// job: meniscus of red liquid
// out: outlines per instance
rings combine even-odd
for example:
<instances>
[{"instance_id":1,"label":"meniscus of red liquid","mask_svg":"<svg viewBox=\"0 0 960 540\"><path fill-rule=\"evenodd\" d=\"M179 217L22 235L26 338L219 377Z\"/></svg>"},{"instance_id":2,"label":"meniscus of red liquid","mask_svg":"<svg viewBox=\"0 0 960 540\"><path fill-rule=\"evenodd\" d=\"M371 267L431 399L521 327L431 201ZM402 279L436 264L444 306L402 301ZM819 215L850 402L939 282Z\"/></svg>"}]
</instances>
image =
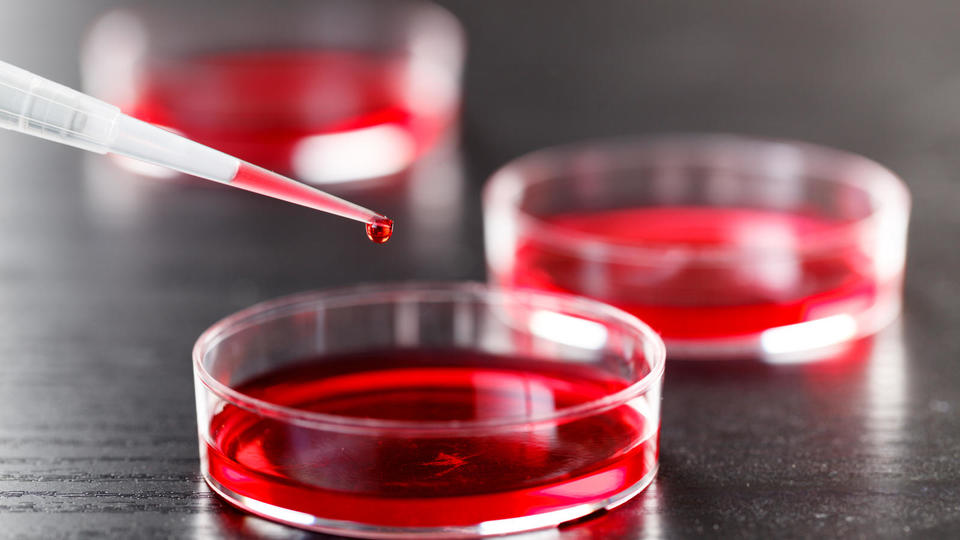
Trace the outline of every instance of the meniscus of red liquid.
<instances>
[{"instance_id":1,"label":"meniscus of red liquid","mask_svg":"<svg viewBox=\"0 0 960 540\"><path fill-rule=\"evenodd\" d=\"M382 244L387 242L391 238L393 230L393 221L390 219L379 215L366 224L365 228L367 237L372 241L378 244Z\"/></svg>"}]
</instances>

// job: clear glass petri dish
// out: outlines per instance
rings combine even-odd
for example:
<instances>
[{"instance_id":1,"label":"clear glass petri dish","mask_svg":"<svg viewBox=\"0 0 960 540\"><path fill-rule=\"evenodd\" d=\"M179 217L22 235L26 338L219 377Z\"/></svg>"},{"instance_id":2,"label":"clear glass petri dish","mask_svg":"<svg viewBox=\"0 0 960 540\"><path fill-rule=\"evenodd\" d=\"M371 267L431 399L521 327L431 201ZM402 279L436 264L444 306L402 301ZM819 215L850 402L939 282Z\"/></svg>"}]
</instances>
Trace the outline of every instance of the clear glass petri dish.
<instances>
[{"instance_id":1,"label":"clear glass petri dish","mask_svg":"<svg viewBox=\"0 0 960 540\"><path fill-rule=\"evenodd\" d=\"M619 505L646 488L657 472L661 390L665 353L661 339L638 319L613 307L584 298L531 291L515 291L468 283L422 283L372 286L302 294L254 306L216 323L199 338L193 353L202 473L210 487L233 505L266 518L303 528L349 536L372 538L493 535L549 527Z\"/></svg>"},{"instance_id":2,"label":"clear glass petri dish","mask_svg":"<svg viewBox=\"0 0 960 540\"><path fill-rule=\"evenodd\" d=\"M454 136L460 101L460 79L465 51L465 33L456 18L442 7L423 1L345 0L290 0L281 4L244 1L217 5L178 1L117 8L103 14L89 29L80 55L84 90L121 108L126 113L183 134L198 141L251 162L314 184L354 183L361 180L382 179L401 172L431 150ZM161 176L176 174L117 157L121 166L146 175Z\"/></svg>"},{"instance_id":3,"label":"clear glass petri dish","mask_svg":"<svg viewBox=\"0 0 960 540\"><path fill-rule=\"evenodd\" d=\"M679 135L625 140L603 141L544 150L519 158L496 172L484 189L485 244L490 280L497 284L584 295L619 307L645 321L664 338L671 358L753 358L779 363L823 359L851 340L874 333L894 319L900 311L910 197L899 177L875 162L856 155L804 143L723 135Z\"/></svg>"}]
</instances>

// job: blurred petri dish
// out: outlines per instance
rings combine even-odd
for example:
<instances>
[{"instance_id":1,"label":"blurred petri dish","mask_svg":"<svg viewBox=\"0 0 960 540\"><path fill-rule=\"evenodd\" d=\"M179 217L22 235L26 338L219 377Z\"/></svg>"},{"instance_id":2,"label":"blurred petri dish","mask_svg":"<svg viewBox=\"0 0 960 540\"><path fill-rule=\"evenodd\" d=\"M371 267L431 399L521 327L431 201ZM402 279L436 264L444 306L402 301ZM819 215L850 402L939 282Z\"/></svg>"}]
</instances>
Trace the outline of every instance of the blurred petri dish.
<instances>
[{"instance_id":1,"label":"blurred petri dish","mask_svg":"<svg viewBox=\"0 0 960 540\"><path fill-rule=\"evenodd\" d=\"M121 107L124 112L159 125L256 164L316 184L335 184L382 178L399 173L454 134L460 99L460 80L465 44L464 32L455 17L440 6L420 1L314 0L276 3L236 2L215 5L180 2L117 9L104 13L89 29L82 52L83 86L88 93ZM118 157L118 164L146 176L168 177L170 173Z\"/></svg>"},{"instance_id":2,"label":"blurred petri dish","mask_svg":"<svg viewBox=\"0 0 960 540\"><path fill-rule=\"evenodd\" d=\"M540 151L518 159L496 172L484 190L485 243L490 280L497 284L584 295L612 304L641 318L664 337L671 358L758 358L773 362L801 362L825 358L838 345L873 333L893 320L900 311L910 194L897 176L875 162L856 155L803 143L722 135L683 135L588 143Z\"/></svg>"},{"instance_id":3,"label":"blurred petri dish","mask_svg":"<svg viewBox=\"0 0 960 540\"><path fill-rule=\"evenodd\" d=\"M231 503L254 514L297 527L350 536L377 538L485 536L549 527L621 504L647 487L657 472L661 389L665 355L662 341L645 325L624 311L584 298L529 291L505 290L472 283L426 283L373 286L303 294L258 305L217 322L199 338L193 353L203 475L210 487Z\"/></svg>"}]
</instances>

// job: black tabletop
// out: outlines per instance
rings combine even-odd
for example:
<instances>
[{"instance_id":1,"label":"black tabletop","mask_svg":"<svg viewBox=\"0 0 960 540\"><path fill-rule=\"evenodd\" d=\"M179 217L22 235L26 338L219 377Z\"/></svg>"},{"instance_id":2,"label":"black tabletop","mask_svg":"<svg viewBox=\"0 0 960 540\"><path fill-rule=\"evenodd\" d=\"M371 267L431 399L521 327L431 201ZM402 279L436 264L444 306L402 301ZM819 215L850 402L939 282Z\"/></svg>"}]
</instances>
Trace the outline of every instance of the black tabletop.
<instances>
[{"instance_id":1,"label":"black tabletop","mask_svg":"<svg viewBox=\"0 0 960 540\"><path fill-rule=\"evenodd\" d=\"M446 2L466 25L471 43L461 144L427 159L399 187L354 189L343 194L397 217L396 239L383 247L368 243L355 223L197 181L161 182L126 174L102 157L5 132L0 133L0 537L86 538L205 537L295 538L313 535L239 513L217 499L200 480L190 350L196 335L221 316L264 299L303 290L382 280L484 278L478 193L485 176L509 158L541 146L598 136L685 131L722 131L802 139L862 153L891 167L905 179L914 195L904 313L900 321L844 359L807 366L768 366L746 363L669 363L664 391L661 470L654 484L636 499L607 515L528 538L760 537L960 535L960 310L960 212L960 8L952 2L851 1L779 2ZM84 27L110 2L0 1L0 58L77 86L77 49Z\"/></svg>"}]
</instances>

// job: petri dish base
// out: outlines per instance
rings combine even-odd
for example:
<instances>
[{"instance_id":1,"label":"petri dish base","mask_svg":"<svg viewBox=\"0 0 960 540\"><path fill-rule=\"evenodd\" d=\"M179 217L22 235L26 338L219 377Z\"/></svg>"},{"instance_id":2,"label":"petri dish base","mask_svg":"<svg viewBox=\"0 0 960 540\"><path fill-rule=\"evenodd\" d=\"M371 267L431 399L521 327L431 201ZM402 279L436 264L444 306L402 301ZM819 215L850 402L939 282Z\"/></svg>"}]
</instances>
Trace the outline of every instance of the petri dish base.
<instances>
[{"instance_id":1,"label":"petri dish base","mask_svg":"<svg viewBox=\"0 0 960 540\"><path fill-rule=\"evenodd\" d=\"M722 135L686 135L590 143L545 150L522 157L498 171L486 187L484 202L485 233L489 273L493 283L590 297L614 305L639 317L662 335L672 358L757 358L774 363L819 360L847 341L872 334L893 320L900 311L909 199L905 185L885 167L860 156L803 143Z\"/></svg>"},{"instance_id":2,"label":"petri dish base","mask_svg":"<svg viewBox=\"0 0 960 540\"><path fill-rule=\"evenodd\" d=\"M497 289L475 284L409 284L305 294L257 306L217 323L200 338L194 354L203 475L210 487L234 505L264 517L306 529L368 538L493 535L549 527L617 506L643 490L655 476L658 462L659 400L665 350L656 335L634 317L606 305L574 297Z\"/></svg>"}]
</instances>

